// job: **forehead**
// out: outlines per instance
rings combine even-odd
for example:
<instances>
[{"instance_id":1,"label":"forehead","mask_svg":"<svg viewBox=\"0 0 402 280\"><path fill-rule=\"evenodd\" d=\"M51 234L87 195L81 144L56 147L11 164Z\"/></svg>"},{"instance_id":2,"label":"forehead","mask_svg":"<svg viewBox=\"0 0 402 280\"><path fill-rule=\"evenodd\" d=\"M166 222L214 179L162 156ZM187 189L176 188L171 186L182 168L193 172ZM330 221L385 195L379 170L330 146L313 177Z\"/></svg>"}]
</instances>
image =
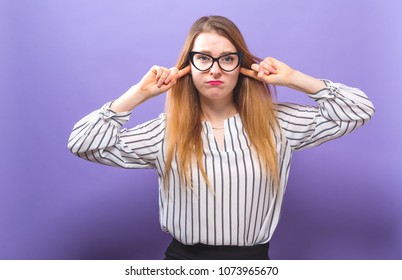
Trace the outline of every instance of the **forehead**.
<instances>
[{"instance_id":1,"label":"forehead","mask_svg":"<svg viewBox=\"0 0 402 280\"><path fill-rule=\"evenodd\" d=\"M214 55L218 55L222 53L229 52L236 52L235 46L225 37L220 35L215 32L206 32L199 34L196 38L194 42L193 51L205 52Z\"/></svg>"}]
</instances>

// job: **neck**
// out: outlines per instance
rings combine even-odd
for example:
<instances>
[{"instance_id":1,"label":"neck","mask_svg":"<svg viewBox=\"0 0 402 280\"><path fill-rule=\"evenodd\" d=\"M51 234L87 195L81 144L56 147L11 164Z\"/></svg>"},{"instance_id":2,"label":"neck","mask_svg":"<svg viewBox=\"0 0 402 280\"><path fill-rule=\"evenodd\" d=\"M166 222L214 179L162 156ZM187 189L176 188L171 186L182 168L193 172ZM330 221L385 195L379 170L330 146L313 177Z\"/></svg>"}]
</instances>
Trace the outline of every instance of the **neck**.
<instances>
[{"instance_id":1,"label":"neck","mask_svg":"<svg viewBox=\"0 0 402 280\"><path fill-rule=\"evenodd\" d=\"M237 109L232 99L228 102L224 102L220 100L219 101L215 100L210 102L201 100L201 107L204 120L209 121L213 127L222 127L225 120L233 116L237 113Z\"/></svg>"}]
</instances>

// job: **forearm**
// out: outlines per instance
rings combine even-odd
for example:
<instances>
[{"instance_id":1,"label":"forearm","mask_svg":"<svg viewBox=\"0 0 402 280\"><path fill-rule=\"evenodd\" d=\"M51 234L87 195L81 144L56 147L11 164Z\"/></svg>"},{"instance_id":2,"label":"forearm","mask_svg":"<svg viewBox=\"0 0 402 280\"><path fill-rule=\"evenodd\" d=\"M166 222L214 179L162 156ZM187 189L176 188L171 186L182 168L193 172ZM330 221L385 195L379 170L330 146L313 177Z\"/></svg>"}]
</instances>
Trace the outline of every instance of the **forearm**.
<instances>
[{"instance_id":1,"label":"forearm","mask_svg":"<svg viewBox=\"0 0 402 280\"><path fill-rule=\"evenodd\" d=\"M168 69L163 67L157 66L153 66L137 85L132 86L129 90L116 100L113 103L110 109L115 112L130 112L136 107L148 99L156 96L168 91L176 82L178 78L182 77L186 75L190 72L190 65L179 71L176 67Z\"/></svg>"},{"instance_id":2,"label":"forearm","mask_svg":"<svg viewBox=\"0 0 402 280\"><path fill-rule=\"evenodd\" d=\"M323 81L310 76L303 73L299 71L294 71L294 72L289 79L287 87L309 94L312 94L317 92L321 90L326 87L326 85Z\"/></svg>"},{"instance_id":3,"label":"forearm","mask_svg":"<svg viewBox=\"0 0 402 280\"><path fill-rule=\"evenodd\" d=\"M138 91L138 86L134 85L121 96L113 102L113 103L110 108L113 111L117 113L122 112L130 112L136 107L148 99L145 94L142 93Z\"/></svg>"},{"instance_id":4,"label":"forearm","mask_svg":"<svg viewBox=\"0 0 402 280\"><path fill-rule=\"evenodd\" d=\"M326 86L324 82L320 80L305 74L290 67L286 64L280 61L273 58L267 58L258 65L254 63L251 67L251 70L243 68L241 70L242 74L256 79L264 82L270 84L277 86L284 86L300 91L304 92L308 94L312 94L317 92L325 88Z\"/></svg>"},{"instance_id":5,"label":"forearm","mask_svg":"<svg viewBox=\"0 0 402 280\"><path fill-rule=\"evenodd\" d=\"M298 150L319 145L330 140L346 135L357 129L368 122L372 117L375 111L372 103L364 93L357 88L353 88L339 83L333 83L329 80L325 80L326 88L308 96L316 101L318 106L305 106L294 104L279 104L278 109L278 119L282 129L292 149Z\"/></svg>"}]
</instances>

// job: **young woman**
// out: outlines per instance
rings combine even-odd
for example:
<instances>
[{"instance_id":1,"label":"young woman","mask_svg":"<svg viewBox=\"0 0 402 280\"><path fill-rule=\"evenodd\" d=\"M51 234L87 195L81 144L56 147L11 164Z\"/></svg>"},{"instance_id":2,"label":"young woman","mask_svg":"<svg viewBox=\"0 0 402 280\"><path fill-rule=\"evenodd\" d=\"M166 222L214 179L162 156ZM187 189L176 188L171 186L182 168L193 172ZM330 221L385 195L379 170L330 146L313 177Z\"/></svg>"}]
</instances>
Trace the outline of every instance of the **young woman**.
<instances>
[{"instance_id":1,"label":"young woman","mask_svg":"<svg viewBox=\"0 0 402 280\"><path fill-rule=\"evenodd\" d=\"M347 134L366 123L374 114L374 107L365 94L358 89L326 80L319 80L293 69L284 63L271 57L260 60L250 53L238 28L229 19L219 16L198 18L190 30L177 65L170 69L154 65L140 82L129 89L125 94L85 117L75 125L68 143L68 148L79 157L98 163L126 168L156 168L159 180L160 227L174 237L166 252L166 259L268 259L268 244L277 225L289 172L291 158L293 151L315 146ZM120 129L128 121L132 110L145 101L167 91L166 112L156 119L130 129ZM306 93L317 102L317 108L292 104L274 104L269 85L289 87Z\"/></svg>"}]
</instances>

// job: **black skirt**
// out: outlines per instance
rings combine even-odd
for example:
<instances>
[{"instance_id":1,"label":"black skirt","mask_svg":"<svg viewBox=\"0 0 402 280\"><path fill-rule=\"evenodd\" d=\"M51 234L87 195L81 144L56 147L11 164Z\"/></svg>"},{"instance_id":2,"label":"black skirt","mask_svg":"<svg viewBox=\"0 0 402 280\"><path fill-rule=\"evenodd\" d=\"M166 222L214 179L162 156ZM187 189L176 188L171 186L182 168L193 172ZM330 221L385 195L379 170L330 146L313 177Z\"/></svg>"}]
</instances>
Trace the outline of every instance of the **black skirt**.
<instances>
[{"instance_id":1,"label":"black skirt","mask_svg":"<svg viewBox=\"0 0 402 280\"><path fill-rule=\"evenodd\" d=\"M207 245L199 243L194 245L185 245L174 239L173 239L167 249L165 253L165 260L269 260L268 250L269 248L269 243L251 246L217 246Z\"/></svg>"}]
</instances>

